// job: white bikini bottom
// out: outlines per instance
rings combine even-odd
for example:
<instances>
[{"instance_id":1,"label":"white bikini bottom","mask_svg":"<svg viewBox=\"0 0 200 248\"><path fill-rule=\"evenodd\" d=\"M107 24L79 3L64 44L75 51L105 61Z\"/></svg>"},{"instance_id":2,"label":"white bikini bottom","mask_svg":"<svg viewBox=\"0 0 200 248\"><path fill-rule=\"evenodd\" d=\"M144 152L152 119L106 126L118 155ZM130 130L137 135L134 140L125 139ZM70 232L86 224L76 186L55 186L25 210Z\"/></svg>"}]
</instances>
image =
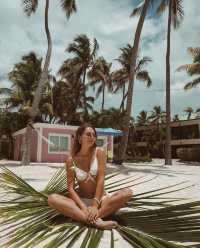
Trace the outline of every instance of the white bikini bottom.
<instances>
[{"instance_id":1,"label":"white bikini bottom","mask_svg":"<svg viewBox=\"0 0 200 248\"><path fill-rule=\"evenodd\" d=\"M93 198L88 198L80 197L83 202L84 202L86 206L91 206L93 201ZM106 193L106 194L102 196L101 201L101 203L103 199L108 196L111 196L111 194L107 192Z\"/></svg>"}]
</instances>

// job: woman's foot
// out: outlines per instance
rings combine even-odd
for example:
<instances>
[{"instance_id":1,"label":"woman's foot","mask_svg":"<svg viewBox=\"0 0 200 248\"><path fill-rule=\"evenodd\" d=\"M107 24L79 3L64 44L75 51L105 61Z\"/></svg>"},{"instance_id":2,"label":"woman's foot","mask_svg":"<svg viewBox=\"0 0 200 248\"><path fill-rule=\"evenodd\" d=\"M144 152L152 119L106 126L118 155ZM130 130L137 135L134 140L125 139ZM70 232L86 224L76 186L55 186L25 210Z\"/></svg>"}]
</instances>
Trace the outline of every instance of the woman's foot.
<instances>
[{"instance_id":1,"label":"woman's foot","mask_svg":"<svg viewBox=\"0 0 200 248\"><path fill-rule=\"evenodd\" d=\"M100 229L105 230L110 230L118 227L118 223L115 221L105 221L99 218L98 218L94 224L94 226Z\"/></svg>"}]
</instances>

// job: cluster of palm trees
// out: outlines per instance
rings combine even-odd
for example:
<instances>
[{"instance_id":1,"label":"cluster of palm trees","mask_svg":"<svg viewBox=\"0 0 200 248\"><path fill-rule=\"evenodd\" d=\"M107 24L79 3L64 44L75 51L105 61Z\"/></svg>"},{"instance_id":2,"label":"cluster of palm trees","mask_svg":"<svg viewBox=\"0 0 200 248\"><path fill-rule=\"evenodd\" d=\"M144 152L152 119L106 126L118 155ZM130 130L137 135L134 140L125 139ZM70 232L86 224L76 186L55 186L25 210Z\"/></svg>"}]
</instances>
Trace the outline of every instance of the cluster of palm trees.
<instances>
[{"instance_id":1,"label":"cluster of palm trees","mask_svg":"<svg viewBox=\"0 0 200 248\"><path fill-rule=\"evenodd\" d=\"M35 119L42 122L69 124L74 125L78 125L83 121L87 121L92 123L97 127L110 127L123 129L124 107L127 95L127 91L126 86L130 69L129 62L131 50L130 44L121 49L121 53L118 60L121 66L117 71L111 71L111 67L112 63L108 63L103 57L97 57L97 53L99 46L95 38L92 43L87 36L82 34L77 36L72 43L69 44L65 51L74 55L65 60L61 66L56 76L52 75L48 72L47 79L40 101ZM38 86L42 71L42 59L37 56L34 52L31 52L23 57L21 61L14 65L13 69L9 72L8 77L12 84L10 88L0 88L0 94L8 96L4 100L5 112L12 112L17 109L18 113L24 117L23 125L30 119L29 115L34 99L35 91ZM144 70L145 66L152 60L147 57L137 60L137 79L145 82L147 87L151 86L152 81L149 75L148 71ZM114 94L121 89L123 87L121 104L119 109L112 108L107 110L104 107L106 90ZM96 99L102 94L102 104L100 112L94 111L93 107L94 100L94 96L88 96L88 89L91 88L95 89L97 84ZM18 127L22 127L20 123Z\"/></svg>"}]
</instances>

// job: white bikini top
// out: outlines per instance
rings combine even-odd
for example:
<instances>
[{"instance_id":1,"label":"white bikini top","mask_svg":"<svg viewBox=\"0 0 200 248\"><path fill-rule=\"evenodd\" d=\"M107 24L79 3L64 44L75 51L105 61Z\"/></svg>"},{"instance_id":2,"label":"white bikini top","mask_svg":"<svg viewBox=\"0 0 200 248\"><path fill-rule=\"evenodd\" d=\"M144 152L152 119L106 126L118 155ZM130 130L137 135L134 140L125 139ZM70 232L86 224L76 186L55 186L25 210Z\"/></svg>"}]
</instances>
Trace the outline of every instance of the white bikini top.
<instances>
[{"instance_id":1,"label":"white bikini top","mask_svg":"<svg viewBox=\"0 0 200 248\"><path fill-rule=\"evenodd\" d=\"M97 175L98 167L98 163L96 155L96 149L95 151L94 158L90 167L90 168L89 172L87 172L77 167L77 166L74 160L73 161L74 169L76 176L77 180L79 181L83 181L87 182L88 180L92 180L94 183L95 181L94 177L98 176Z\"/></svg>"}]
</instances>

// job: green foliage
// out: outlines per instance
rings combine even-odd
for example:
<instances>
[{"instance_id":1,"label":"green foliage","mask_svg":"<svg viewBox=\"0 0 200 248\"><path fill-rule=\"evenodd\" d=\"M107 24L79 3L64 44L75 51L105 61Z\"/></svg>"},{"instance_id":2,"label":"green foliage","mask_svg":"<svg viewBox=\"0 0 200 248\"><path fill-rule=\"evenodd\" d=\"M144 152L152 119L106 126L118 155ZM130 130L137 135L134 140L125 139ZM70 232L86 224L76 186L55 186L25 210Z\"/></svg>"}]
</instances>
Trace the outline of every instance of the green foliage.
<instances>
[{"instance_id":1,"label":"green foliage","mask_svg":"<svg viewBox=\"0 0 200 248\"><path fill-rule=\"evenodd\" d=\"M148 153L147 155L141 156L137 155L132 158L128 158L124 161L131 163L135 163L146 162L151 162L152 160L152 159Z\"/></svg>"},{"instance_id":2,"label":"green foliage","mask_svg":"<svg viewBox=\"0 0 200 248\"><path fill-rule=\"evenodd\" d=\"M189 76L197 75L200 75L200 48L198 47L194 48L190 47L187 49L189 54L191 55L193 59L193 63L191 64L187 64L180 66L177 70L177 71L181 71L183 70L187 72ZM198 77L194 79L190 82L186 83L184 87L185 90L189 90L193 88L194 88L200 84L200 77L198 76Z\"/></svg>"}]
</instances>

